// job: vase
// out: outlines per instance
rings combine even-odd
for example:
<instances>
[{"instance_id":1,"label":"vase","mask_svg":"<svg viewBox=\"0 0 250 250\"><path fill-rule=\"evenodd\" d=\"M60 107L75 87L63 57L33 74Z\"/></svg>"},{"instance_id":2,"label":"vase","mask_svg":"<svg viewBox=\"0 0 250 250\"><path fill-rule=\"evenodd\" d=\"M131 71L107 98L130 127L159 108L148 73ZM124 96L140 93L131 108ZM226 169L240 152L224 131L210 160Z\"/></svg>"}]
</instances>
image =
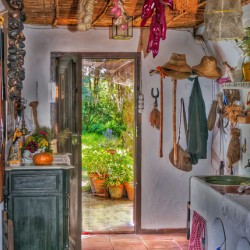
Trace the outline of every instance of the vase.
<instances>
[{"instance_id":1,"label":"vase","mask_svg":"<svg viewBox=\"0 0 250 250\"><path fill-rule=\"evenodd\" d=\"M22 163L26 164L30 164L33 163L33 157L34 155L42 152L43 150L43 148L39 148L38 150L33 153L32 153L28 150L24 150L23 152L22 159Z\"/></svg>"}]
</instances>

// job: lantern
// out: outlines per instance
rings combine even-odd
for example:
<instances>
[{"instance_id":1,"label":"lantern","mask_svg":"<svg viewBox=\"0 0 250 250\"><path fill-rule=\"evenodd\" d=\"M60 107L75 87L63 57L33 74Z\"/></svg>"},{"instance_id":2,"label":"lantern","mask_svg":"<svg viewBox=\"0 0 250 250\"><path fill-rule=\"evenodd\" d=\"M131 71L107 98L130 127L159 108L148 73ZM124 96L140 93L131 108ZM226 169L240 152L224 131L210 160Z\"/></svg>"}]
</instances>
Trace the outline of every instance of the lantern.
<instances>
[{"instance_id":1,"label":"lantern","mask_svg":"<svg viewBox=\"0 0 250 250\"><path fill-rule=\"evenodd\" d=\"M111 37L112 39L123 40L127 40L133 37L133 17L131 16L122 16L119 18L112 18Z\"/></svg>"}]
</instances>

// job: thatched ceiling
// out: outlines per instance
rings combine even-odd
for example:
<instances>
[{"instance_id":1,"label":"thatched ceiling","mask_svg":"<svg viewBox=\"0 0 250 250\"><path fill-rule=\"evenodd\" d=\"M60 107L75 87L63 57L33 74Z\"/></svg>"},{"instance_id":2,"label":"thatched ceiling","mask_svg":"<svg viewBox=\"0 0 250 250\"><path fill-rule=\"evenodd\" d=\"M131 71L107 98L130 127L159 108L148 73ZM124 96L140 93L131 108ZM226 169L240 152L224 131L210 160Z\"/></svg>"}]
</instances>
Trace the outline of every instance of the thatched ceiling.
<instances>
[{"instance_id":1,"label":"thatched ceiling","mask_svg":"<svg viewBox=\"0 0 250 250\"><path fill-rule=\"evenodd\" d=\"M29 24L46 25L50 25L54 26L59 25L77 25L77 14L78 0L24 0L24 7L27 18L25 23ZM196 15L188 14L182 14L172 11L168 7L166 10L167 24L168 28L193 28L198 26L203 23L204 17L204 10L206 2L205 0L199 0L199 7ZM111 26L112 15L110 13L112 6L112 0L96 0L95 3L93 21L93 27L106 27ZM144 0L124 0L123 2L126 13L134 18L134 26L138 27L140 26L142 6L143 6ZM241 0L243 5L250 3L250 0ZM149 26L150 22L146 25Z\"/></svg>"}]
</instances>

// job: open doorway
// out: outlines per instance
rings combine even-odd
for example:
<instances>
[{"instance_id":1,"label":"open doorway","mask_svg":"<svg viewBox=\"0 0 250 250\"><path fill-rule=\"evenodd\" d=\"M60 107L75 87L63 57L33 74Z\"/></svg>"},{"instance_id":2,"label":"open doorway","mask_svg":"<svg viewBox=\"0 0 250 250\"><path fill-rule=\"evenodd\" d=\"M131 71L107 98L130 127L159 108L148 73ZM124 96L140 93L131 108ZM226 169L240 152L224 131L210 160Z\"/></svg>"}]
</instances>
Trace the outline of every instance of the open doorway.
<instances>
[{"instance_id":1,"label":"open doorway","mask_svg":"<svg viewBox=\"0 0 250 250\"><path fill-rule=\"evenodd\" d=\"M69 187L70 192L68 197L70 201L69 204L69 237L71 249L80 249L81 243L81 235L83 231L82 224L82 156L81 152L82 146L81 138L82 132L82 71L83 67L82 65L83 59L132 59L134 62L134 146L134 188L133 216L134 228L135 233L141 233L141 115L137 112L138 106L137 100L140 93L140 64L141 60L140 53L101 53L51 52L51 98L50 102L51 114L51 125L57 132L68 127L72 132L72 142L66 144L65 148L59 152L64 152L71 153L71 163L75 169L71 171Z\"/></svg>"},{"instance_id":2,"label":"open doorway","mask_svg":"<svg viewBox=\"0 0 250 250\"><path fill-rule=\"evenodd\" d=\"M121 58L100 56L88 58L83 57L82 62L82 230L83 234L88 233L134 233L138 215L136 212L137 200L134 190L136 178L138 158L137 154L138 150L138 133L136 138L136 132L138 116L135 111L135 96L138 91L138 78L135 72L137 64L135 58L125 57Z\"/></svg>"}]
</instances>

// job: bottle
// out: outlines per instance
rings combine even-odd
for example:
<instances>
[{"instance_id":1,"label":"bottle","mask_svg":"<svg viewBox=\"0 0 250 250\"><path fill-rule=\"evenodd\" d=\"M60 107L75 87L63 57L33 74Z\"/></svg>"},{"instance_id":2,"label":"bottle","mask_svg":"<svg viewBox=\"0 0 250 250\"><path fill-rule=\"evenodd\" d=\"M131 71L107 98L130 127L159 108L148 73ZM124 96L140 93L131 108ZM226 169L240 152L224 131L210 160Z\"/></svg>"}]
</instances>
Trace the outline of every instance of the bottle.
<instances>
[{"instance_id":1,"label":"bottle","mask_svg":"<svg viewBox=\"0 0 250 250\"><path fill-rule=\"evenodd\" d=\"M243 61L242 68L242 70L244 81L250 81L250 57L248 56L246 56Z\"/></svg>"}]
</instances>

